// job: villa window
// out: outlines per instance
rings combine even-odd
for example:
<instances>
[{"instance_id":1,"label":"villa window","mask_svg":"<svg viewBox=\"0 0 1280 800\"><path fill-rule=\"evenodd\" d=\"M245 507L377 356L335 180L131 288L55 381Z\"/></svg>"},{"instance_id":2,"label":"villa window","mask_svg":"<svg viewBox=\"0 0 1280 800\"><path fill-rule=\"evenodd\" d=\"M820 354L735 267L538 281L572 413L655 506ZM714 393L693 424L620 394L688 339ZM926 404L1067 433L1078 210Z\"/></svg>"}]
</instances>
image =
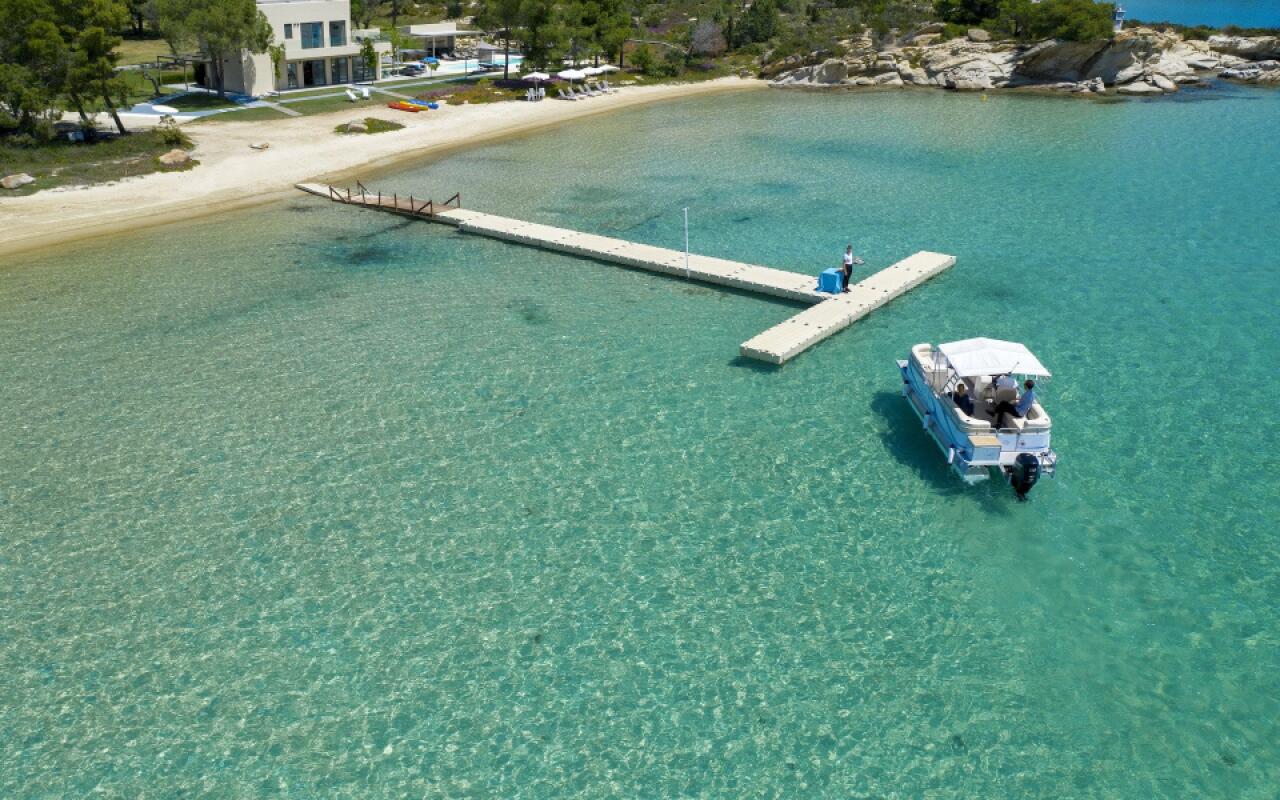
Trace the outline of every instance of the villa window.
<instances>
[{"instance_id":1,"label":"villa window","mask_svg":"<svg viewBox=\"0 0 1280 800\"><path fill-rule=\"evenodd\" d=\"M286 64L287 84L287 88L292 89L298 88L298 66L297 62L290 62Z\"/></svg>"},{"instance_id":2,"label":"villa window","mask_svg":"<svg viewBox=\"0 0 1280 800\"><path fill-rule=\"evenodd\" d=\"M301 43L302 49L312 49L324 47L323 34L323 23L319 22L300 23Z\"/></svg>"},{"instance_id":3,"label":"villa window","mask_svg":"<svg viewBox=\"0 0 1280 800\"><path fill-rule=\"evenodd\" d=\"M346 45L346 20L329 21L329 44L334 47Z\"/></svg>"},{"instance_id":4,"label":"villa window","mask_svg":"<svg viewBox=\"0 0 1280 800\"><path fill-rule=\"evenodd\" d=\"M344 58L340 58L331 60L331 84L343 84L348 82L347 76L348 74L348 59Z\"/></svg>"},{"instance_id":5,"label":"villa window","mask_svg":"<svg viewBox=\"0 0 1280 800\"><path fill-rule=\"evenodd\" d=\"M293 39L293 24L289 23L283 24L283 37L285 40L289 40Z\"/></svg>"}]
</instances>

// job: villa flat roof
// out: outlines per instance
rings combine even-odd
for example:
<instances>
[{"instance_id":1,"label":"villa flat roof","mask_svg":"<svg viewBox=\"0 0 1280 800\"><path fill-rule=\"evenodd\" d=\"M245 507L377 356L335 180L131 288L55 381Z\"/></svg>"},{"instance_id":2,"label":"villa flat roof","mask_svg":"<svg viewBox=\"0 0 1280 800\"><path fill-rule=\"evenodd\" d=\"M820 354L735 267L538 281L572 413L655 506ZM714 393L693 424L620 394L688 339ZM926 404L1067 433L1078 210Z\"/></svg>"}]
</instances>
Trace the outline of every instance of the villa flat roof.
<instances>
[{"instance_id":1,"label":"villa flat roof","mask_svg":"<svg viewBox=\"0 0 1280 800\"><path fill-rule=\"evenodd\" d=\"M458 30L456 22L441 23L419 24L404 26L401 30L412 36L477 36L483 33L477 30Z\"/></svg>"}]
</instances>

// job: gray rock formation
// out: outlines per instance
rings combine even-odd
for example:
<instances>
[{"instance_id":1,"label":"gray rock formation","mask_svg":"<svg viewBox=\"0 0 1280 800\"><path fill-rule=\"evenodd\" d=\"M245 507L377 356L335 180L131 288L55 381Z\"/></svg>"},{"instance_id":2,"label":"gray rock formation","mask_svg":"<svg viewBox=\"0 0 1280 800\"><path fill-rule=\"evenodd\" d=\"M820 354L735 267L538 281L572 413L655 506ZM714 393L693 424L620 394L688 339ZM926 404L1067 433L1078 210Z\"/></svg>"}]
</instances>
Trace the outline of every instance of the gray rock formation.
<instances>
[{"instance_id":1,"label":"gray rock formation","mask_svg":"<svg viewBox=\"0 0 1280 800\"><path fill-rule=\"evenodd\" d=\"M1183 41L1176 33L1142 28L1126 30L1107 41L1085 43L1048 40L1029 45L1011 42L983 40L986 32L976 29L964 38L941 41L941 27L932 24L902 37L901 43L878 47L868 31L858 38L840 42L844 55L815 63L820 54L810 53L808 66L794 56L779 64L786 70L773 81L776 86L852 87L913 85L938 87L958 91L981 91L1011 87L1036 87L1080 94L1106 93L1108 87L1134 87L1124 94L1149 94L1177 92L1178 85L1199 82L1203 73L1220 69L1223 77L1248 82L1280 82L1280 71L1270 66L1269 54L1280 50L1280 37L1214 37L1208 41Z\"/></svg>"},{"instance_id":2,"label":"gray rock formation","mask_svg":"<svg viewBox=\"0 0 1280 800\"><path fill-rule=\"evenodd\" d=\"M1280 61L1271 60L1256 62L1247 62L1238 66L1222 70L1221 77L1228 79L1253 83L1280 83Z\"/></svg>"},{"instance_id":3,"label":"gray rock formation","mask_svg":"<svg viewBox=\"0 0 1280 800\"><path fill-rule=\"evenodd\" d=\"M1217 35L1211 37L1208 41L1208 46L1211 50L1252 61L1280 60L1280 37L1272 36L1248 37Z\"/></svg>"},{"instance_id":4,"label":"gray rock formation","mask_svg":"<svg viewBox=\"0 0 1280 800\"><path fill-rule=\"evenodd\" d=\"M1134 81L1134 82L1117 87L1116 92L1123 95L1160 95L1164 93L1162 89L1152 84L1142 81Z\"/></svg>"}]
</instances>

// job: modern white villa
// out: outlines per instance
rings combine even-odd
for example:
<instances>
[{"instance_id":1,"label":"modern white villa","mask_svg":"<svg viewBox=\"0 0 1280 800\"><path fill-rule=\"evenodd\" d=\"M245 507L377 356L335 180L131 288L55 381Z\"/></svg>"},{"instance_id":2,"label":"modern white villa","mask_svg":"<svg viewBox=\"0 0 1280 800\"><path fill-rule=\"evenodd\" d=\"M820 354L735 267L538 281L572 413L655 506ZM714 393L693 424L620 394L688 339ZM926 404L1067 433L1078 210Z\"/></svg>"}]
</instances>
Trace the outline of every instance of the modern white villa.
<instances>
[{"instance_id":1,"label":"modern white villa","mask_svg":"<svg viewBox=\"0 0 1280 800\"><path fill-rule=\"evenodd\" d=\"M270 54L242 51L238 59L228 59L225 64L225 86L228 91L257 96L274 91L340 84L382 78L382 56L392 50L389 42L373 41L378 63L371 72L360 57L361 39L378 37L379 31L352 31L350 20L350 0L257 0L257 5L271 25L274 36L273 43L284 45L284 59L279 72L275 73Z\"/></svg>"}]
</instances>

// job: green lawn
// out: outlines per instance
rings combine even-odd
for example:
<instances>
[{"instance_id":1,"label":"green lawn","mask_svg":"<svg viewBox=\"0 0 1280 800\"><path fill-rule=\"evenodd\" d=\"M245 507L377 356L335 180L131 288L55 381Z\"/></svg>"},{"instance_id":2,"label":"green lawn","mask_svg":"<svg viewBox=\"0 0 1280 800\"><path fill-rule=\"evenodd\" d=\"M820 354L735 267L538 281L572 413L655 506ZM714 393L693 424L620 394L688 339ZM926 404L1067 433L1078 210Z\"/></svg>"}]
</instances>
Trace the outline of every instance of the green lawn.
<instances>
[{"instance_id":1,"label":"green lawn","mask_svg":"<svg viewBox=\"0 0 1280 800\"><path fill-rule=\"evenodd\" d=\"M224 122L243 122L288 119L288 116L268 107L253 107L205 116L183 124L185 125Z\"/></svg>"},{"instance_id":2,"label":"green lawn","mask_svg":"<svg viewBox=\"0 0 1280 800\"><path fill-rule=\"evenodd\" d=\"M236 103L228 99L222 98L215 94L201 93L191 93L167 100L164 104L183 111L193 111L237 107Z\"/></svg>"},{"instance_id":3,"label":"green lawn","mask_svg":"<svg viewBox=\"0 0 1280 800\"><path fill-rule=\"evenodd\" d=\"M124 38L116 50L120 57L118 62L119 66L154 62L158 56L171 54L170 48L163 39L144 39Z\"/></svg>"},{"instance_id":4,"label":"green lawn","mask_svg":"<svg viewBox=\"0 0 1280 800\"><path fill-rule=\"evenodd\" d=\"M331 97L286 104L282 106L305 115L318 114L346 110L363 109L378 106L384 106L393 99L374 93L369 100L359 100L353 103L345 94L335 97Z\"/></svg>"},{"instance_id":5,"label":"green lawn","mask_svg":"<svg viewBox=\"0 0 1280 800\"><path fill-rule=\"evenodd\" d=\"M305 90L293 90L283 93L278 97L271 97L271 101L289 105L291 100L320 97L342 92L346 89L345 85L337 85Z\"/></svg>"},{"instance_id":6,"label":"green lawn","mask_svg":"<svg viewBox=\"0 0 1280 800\"><path fill-rule=\"evenodd\" d=\"M157 131L147 131L94 143L74 143L61 139L36 147L16 147L0 144L0 161L6 174L25 172L36 178L36 182L18 190L5 191L5 195L28 194L58 186L94 184L165 170L155 158L174 147L163 141Z\"/></svg>"}]
</instances>

